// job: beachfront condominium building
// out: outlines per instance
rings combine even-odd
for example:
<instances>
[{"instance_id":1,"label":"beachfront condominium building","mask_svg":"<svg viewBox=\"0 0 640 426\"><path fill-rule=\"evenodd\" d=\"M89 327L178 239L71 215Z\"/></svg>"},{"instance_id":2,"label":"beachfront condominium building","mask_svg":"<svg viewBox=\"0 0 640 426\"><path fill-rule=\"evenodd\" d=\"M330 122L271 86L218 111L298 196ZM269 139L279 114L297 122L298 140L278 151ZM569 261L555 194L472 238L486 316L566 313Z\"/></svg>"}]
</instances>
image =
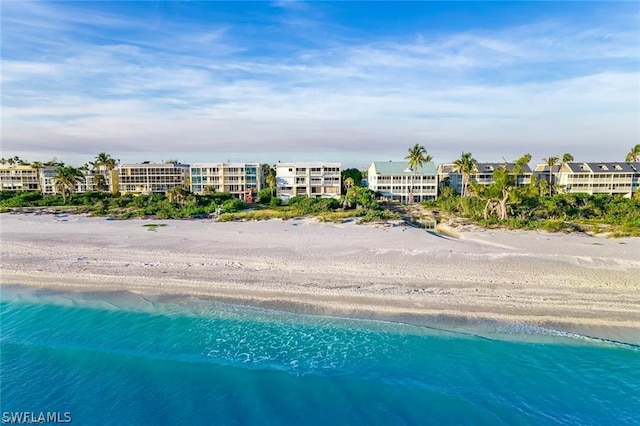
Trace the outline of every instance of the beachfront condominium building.
<instances>
[{"instance_id":1,"label":"beachfront condominium building","mask_svg":"<svg viewBox=\"0 0 640 426\"><path fill-rule=\"evenodd\" d=\"M121 165L118 170L119 190L122 193L145 194L160 193L164 193L176 186L184 185L188 186L189 165L177 163L162 163L144 162L139 164L131 164Z\"/></svg>"},{"instance_id":2,"label":"beachfront condominium building","mask_svg":"<svg viewBox=\"0 0 640 426\"><path fill-rule=\"evenodd\" d=\"M119 185L118 170L81 170L83 174L83 179L76 184L75 189L76 194L88 191L94 191L98 192L109 191L116 194L119 190ZM58 193L55 187L55 179L57 174L56 167L46 167L40 170L40 187L43 195L53 195ZM101 175L104 186L98 184L98 175Z\"/></svg>"},{"instance_id":3,"label":"beachfront condominium building","mask_svg":"<svg viewBox=\"0 0 640 426\"><path fill-rule=\"evenodd\" d=\"M420 202L428 200L434 200L437 196L437 171L435 165L431 162L422 165L415 170L411 169L406 162L373 162L368 169L367 174L368 186L371 190L380 192L385 197L405 203L412 202Z\"/></svg>"},{"instance_id":4,"label":"beachfront condominium building","mask_svg":"<svg viewBox=\"0 0 640 426\"><path fill-rule=\"evenodd\" d=\"M582 163L573 162L566 163L555 173L554 180L554 184L557 184L560 191L571 193L602 194L616 194L630 197L640 188L640 163L614 162L596 162Z\"/></svg>"},{"instance_id":5,"label":"beachfront condominium building","mask_svg":"<svg viewBox=\"0 0 640 426\"><path fill-rule=\"evenodd\" d=\"M276 164L276 175L277 197L285 200L295 196L320 197L338 197L341 193L341 163L313 162L296 162L294 163L280 163Z\"/></svg>"},{"instance_id":6,"label":"beachfront condominium building","mask_svg":"<svg viewBox=\"0 0 640 426\"><path fill-rule=\"evenodd\" d=\"M477 163L474 172L469 175L469 183L474 183L487 186L494 182L493 174L495 170L506 167L509 172L513 171L515 167L515 163ZM456 168L453 163L443 164L438 166L438 177L441 186L449 186L455 189L457 193L461 194L463 182L462 175ZM522 168L516 178L517 185L528 185L531 181L533 173L529 166L526 164L520 167Z\"/></svg>"},{"instance_id":7,"label":"beachfront condominium building","mask_svg":"<svg viewBox=\"0 0 640 426\"><path fill-rule=\"evenodd\" d=\"M263 182L262 169L260 163L196 163L190 165L190 188L193 193L200 194L208 191L217 192L225 192L229 193L234 197L248 202L252 201L257 193L263 186Z\"/></svg>"},{"instance_id":8,"label":"beachfront condominium building","mask_svg":"<svg viewBox=\"0 0 640 426\"><path fill-rule=\"evenodd\" d=\"M40 191L40 177L39 179L40 170L36 169L29 165L0 165L0 186L2 191Z\"/></svg>"}]
</instances>

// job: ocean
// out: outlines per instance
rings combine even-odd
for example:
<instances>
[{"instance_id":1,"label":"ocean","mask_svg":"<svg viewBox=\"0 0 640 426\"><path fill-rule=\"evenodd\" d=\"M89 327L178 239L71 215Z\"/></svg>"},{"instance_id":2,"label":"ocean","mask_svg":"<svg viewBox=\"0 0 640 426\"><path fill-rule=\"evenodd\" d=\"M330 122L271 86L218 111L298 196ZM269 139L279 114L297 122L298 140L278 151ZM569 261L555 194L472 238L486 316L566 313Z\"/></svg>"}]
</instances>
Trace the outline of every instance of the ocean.
<instances>
[{"instance_id":1,"label":"ocean","mask_svg":"<svg viewBox=\"0 0 640 426\"><path fill-rule=\"evenodd\" d=\"M189 297L142 296L126 292L81 293L61 292L17 286L3 286L0 313L1 374L0 401L3 424L20 415L52 415L60 422L70 420L75 424L339 425L508 424L640 424L640 347L518 325L510 324L446 329L376 321L304 315L227 304Z\"/></svg>"}]
</instances>

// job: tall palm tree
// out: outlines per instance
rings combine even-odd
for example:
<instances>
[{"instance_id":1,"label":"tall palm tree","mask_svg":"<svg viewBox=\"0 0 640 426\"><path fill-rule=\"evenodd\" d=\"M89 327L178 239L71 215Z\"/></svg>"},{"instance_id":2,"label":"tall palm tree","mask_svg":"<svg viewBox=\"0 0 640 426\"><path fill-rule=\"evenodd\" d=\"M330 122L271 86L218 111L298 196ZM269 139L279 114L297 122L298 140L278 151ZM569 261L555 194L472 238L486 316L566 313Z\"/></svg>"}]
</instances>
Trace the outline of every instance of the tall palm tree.
<instances>
[{"instance_id":1,"label":"tall palm tree","mask_svg":"<svg viewBox=\"0 0 640 426\"><path fill-rule=\"evenodd\" d=\"M187 187L183 185L176 185L166 192L167 197L170 202L174 202L182 206L185 202L190 193Z\"/></svg>"},{"instance_id":2,"label":"tall palm tree","mask_svg":"<svg viewBox=\"0 0 640 426\"><path fill-rule=\"evenodd\" d=\"M346 178L343 184L345 188L347 191L355 185L355 182L353 178L351 177L347 177L349 178Z\"/></svg>"},{"instance_id":3,"label":"tall palm tree","mask_svg":"<svg viewBox=\"0 0 640 426\"><path fill-rule=\"evenodd\" d=\"M636 162L640 161L640 144L636 144L627 155L626 157L626 161L629 162Z\"/></svg>"},{"instance_id":4,"label":"tall palm tree","mask_svg":"<svg viewBox=\"0 0 640 426\"><path fill-rule=\"evenodd\" d=\"M271 191L271 195L273 198L274 192L274 188L275 190L277 184L277 180L276 173L274 168L269 168L269 170L265 177L265 181Z\"/></svg>"},{"instance_id":5,"label":"tall palm tree","mask_svg":"<svg viewBox=\"0 0 640 426\"><path fill-rule=\"evenodd\" d=\"M546 163L546 164L549 168L549 178L548 182L549 186L549 196L553 195L552 194L553 178L553 167L558 164L559 160L559 157L555 156L550 156L550 157L543 159Z\"/></svg>"},{"instance_id":6,"label":"tall palm tree","mask_svg":"<svg viewBox=\"0 0 640 426\"><path fill-rule=\"evenodd\" d=\"M44 167L44 165L43 163L38 161L35 161L31 163L31 167L36 170L37 174L38 185L40 186L41 175L41 171Z\"/></svg>"},{"instance_id":7,"label":"tall palm tree","mask_svg":"<svg viewBox=\"0 0 640 426\"><path fill-rule=\"evenodd\" d=\"M476 172L477 168L477 161L472 157L472 153L468 152L467 153L463 152L460 158L454 161L454 165L453 170L461 174L462 176L462 195L463 197L467 195L467 189L470 177L472 173Z\"/></svg>"},{"instance_id":8,"label":"tall palm tree","mask_svg":"<svg viewBox=\"0 0 640 426\"><path fill-rule=\"evenodd\" d=\"M56 175L53 179L56 191L62 194L63 198L63 204L66 204L67 196L74 192L77 184L85 179L83 173L78 169L71 166L58 166L56 170Z\"/></svg>"},{"instance_id":9,"label":"tall palm tree","mask_svg":"<svg viewBox=\"0 0 640 426\"><path fill-rule=\"evenodd\" d=\"M562 172L563 167L568 163L574 161L574 157L569 153L564 153L560 161L560 168L558 174L558 182L562 181L561 180Z\"/></svg>"},{"instance_id":10,"label":"tall palm tree","mask_svg":"<svg viewBox=\"0 0 640 426\"><path fill-rule=\"evenodd\" d=\"M408 189L407 202L413 202L413 182L414 176L417 176L418 171L421 166L427 163L432 161L432 156L428 154L427 150L423 146L419 144L415 144L414 146L408 149L408 155L403 159L407 160L409 168L413 171L414 175L412 176L412 180L411 185Z\"/></svg>"},{"instance_id":11,"label":"tall palm tree","mask_svg":"<svg viewBox=\"0 0 640 426\"><path fill-rule=\"evenodd\" d=\"M93 180L94 188L96 191L103 192L107 191L109 189L105 176L101 174L97 174L93 176Z\"/></svg>"},{"instance_id":12,"label":"tall palm tree","mask_svg":"<svg viewBox=\"0 0 640 426\"><path fill-rule=\"evenodd\" d=\"M114 159L111 155L105 152L100 152L96 157L94 162L90 164L98 171L104 176L106 181L111 181L112 177L112 171L118 166L119 160Z\"/></svg>"}]
</instances>

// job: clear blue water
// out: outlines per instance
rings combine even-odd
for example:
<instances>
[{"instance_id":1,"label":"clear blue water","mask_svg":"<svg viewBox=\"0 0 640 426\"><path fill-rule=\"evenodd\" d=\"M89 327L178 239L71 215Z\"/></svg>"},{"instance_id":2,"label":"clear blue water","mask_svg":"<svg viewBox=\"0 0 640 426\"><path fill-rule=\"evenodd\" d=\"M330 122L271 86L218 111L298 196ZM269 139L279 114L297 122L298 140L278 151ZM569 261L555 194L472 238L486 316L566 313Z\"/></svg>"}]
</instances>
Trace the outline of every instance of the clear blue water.
<instances>
[{"instance_id":1,"label":"clear blue water","mask_svg":"<svg viewBox=\"0 0 640 426\"><path fill-rule=\"evenodd\" d=\"M408 325L369 321L307 316L229 305L190 298L143 297L126 293L58 293L3 285L0 308L1 378L1 411L48 411L71 412L74 424L323 424L629 424L640 423L640 349L632 346L546 333L540 330L527 334L477 336Z\"/></svg>"}]
</instances>

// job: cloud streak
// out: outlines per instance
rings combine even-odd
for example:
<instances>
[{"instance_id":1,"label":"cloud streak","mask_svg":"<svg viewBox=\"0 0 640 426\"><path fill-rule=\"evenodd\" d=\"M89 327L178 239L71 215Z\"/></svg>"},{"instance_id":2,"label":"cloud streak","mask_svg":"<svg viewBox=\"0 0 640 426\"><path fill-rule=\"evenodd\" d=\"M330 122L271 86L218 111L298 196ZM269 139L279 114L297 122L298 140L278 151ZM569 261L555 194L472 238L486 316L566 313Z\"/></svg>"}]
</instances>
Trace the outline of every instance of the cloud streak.
<instances>
[{"instance_id":1,"label":"cloud streak","mask_svg":"<svg viewBox=\"0 0 640 426\"><path fill-rule=\"evenodd\" d=\"M534 157L553 154L561 145L581 159L602 159L603 144L622 153L639 139L638 29L605 22L588 26L546 21L489 30L468 30L436 35L416 32L399 37L375 36L350 40L347 32L322 42L323 24L334 30L337 26L318 13L314 26L318 39L311 42L294 38L288 23L262 28L264 40L244 37L245 27L236 22L194 23L172 22L164 27L100 10L86 23L87 10L68 9L64 4L29 4L26 9L13 8L3 15L3 45L13 46L2 56L2 152L46 157L57 154L90 155L105 149L123 157L137 153L183 153L185 159L198 159L197 153L243 153L249 161L252 154L295 157L313 152L316 159L342 152L346 161L362 163L379 158L401 157L409 144L422 143L443 162L471 149L480 159L515 158L525 150L533 151ZM308 12L309 5L284 4L287 20ZM38 27L47 17L50 25Z\"/></svg>"}]
</instances>

